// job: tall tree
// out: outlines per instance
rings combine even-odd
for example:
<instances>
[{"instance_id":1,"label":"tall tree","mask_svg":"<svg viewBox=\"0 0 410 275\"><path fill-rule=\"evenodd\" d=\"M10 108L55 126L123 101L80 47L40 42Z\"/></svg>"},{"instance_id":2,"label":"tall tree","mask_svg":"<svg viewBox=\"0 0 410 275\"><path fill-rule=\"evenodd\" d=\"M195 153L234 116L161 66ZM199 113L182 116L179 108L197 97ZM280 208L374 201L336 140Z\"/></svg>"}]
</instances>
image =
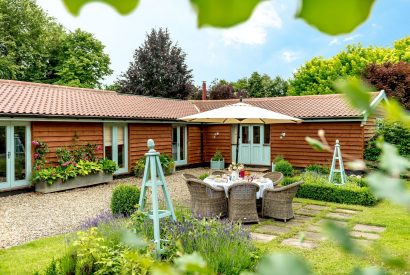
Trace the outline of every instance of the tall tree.
<instances>
[{"instance_id":1,"label":"tall tree","mask_svg":"<svg viewBox=\"0 0 410 275\"><path fill-rule=\"evenodd\" d=\"M363 78L378 90L384 90L388 97L394 98L403 105L406 109L410 110L410 63L400 62L395 64L388 62L381 65L372 64L367 67L363 73Z\"/></svg>"},{"instance_id":2,"label":"tall tree","mask_svg":"<svg viewBox=\"0 0 410 275\"><path fill-rule=\"evenodd\" d=\"M233 86L231 84L224 80L218 80L220 81L216 81L210 86L210 90L209 97L212 100L216 100L229 99L236 98L235 94L235 90Z\"/></svg>"},{"instance_id":3,"label":"tall tree","mask_svg":"<svg viewBox=\"0 0 410 275\"><path fill-rule=\"evenodd\" d=\"M368 65L373 63L378 64L382 64L386 62L391 62L396 63L400 61L410 62L410 36L409 36L395 42L393 48L369 47L363 47L360 45L350 45L343 51L328 60L321 57L315 57L311 60L307 62L299 68L290 81L289 95L328 94L335 93L333 86L333 82L340 77L353 76L359 77Z\"/></svg>"},{"instance_id":4,"label":"tall tree","mask_svg":"<svg viewBox=\"0 0 410 275\"><path fill-rule=\"evenodd\" d=\"M67 34L66 30L52 18L47 15L33 0L0 0L0 78L17 80L86 87L96 87L103 77L111 73L109 69L109 56L103 53L102 43L89 34L78 30Z\"/></svg>"},{"instance_id":5,"label":"tall tree","mask_svg":"<svg viewBox=\"0 0 410 275\"><path fill-rule=\"evenodd\" d=\"M159 30L152 29L151 33L149 33L143 45L135 50L134 59L126 73L124 73L119 81L121 87L120 92L125 93L150 96L155 96L169 98L186 99L191 91L190 86L192 83L192 70L189 69L185 61L186 55L180 47L172 42L168 30L160 28Z\"/></svg>"},{"instance_id":6,"label":"tall tree","mask_svg":"<svg viewBox=\"0 0 410 275\"><path fill-rule=\"evenodd\" d=\"M239 91L246 94L250 97L258 98L265 97L272 97L283 96L287 95L289 85L287 81L278 76L273 79L267 74L262 75L257 72L253 72L249 78L242 78L232 84L238 94Z\"/></svg>"}]
</instances>

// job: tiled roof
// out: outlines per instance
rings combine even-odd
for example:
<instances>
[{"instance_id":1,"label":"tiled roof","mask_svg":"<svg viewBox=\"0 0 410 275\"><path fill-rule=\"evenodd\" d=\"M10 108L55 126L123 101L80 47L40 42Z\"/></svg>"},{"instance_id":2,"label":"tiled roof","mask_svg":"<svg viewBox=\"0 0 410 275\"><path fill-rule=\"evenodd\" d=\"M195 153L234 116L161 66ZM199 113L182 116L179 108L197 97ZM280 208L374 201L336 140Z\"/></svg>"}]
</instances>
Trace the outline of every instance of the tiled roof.
<instances>
[{"instance_id":1,"label":"tiled roof","mask_svg":"<svg viewBox=\"0 0 410 275\"><path fill-rule=\"evenodd\" d=\"M5 115L31 115L48 116L106 118L143 119L175 119L192 114L197 113L197 110L193 104L188 101L176 100L121 94L114 92L89 89L75 88L62 86L32 83L16 81L0 80L0 114Z\"/></svg>"},{"instance_id":2,"label":"tiled roof","mask_svg":"<svg viewBox=\"0 0 410 275\"><path fill-rule=\"evenodd\" d=\"M304 119L312 118L344 118L361 117L361 112L351 107L349 103L345 100L344 96L340 94L330 94L328 95L291 96L282 97L260 98L255 98L243 99L243 102L259 107L287 115ZM238 101L237 99L231 100L212 100L204 101L198 100L192 101L198 108L202 112L232 104ZM372 97L374 100L378 93L372 93Z\"/></svg>"},{"instance_id":3,"label":"tiled roof","mask_svg":"<svg viewBox=\"0 0 410 275\"><path fill-rule=\"evenodd\" d=\"M126 119L167 119L171 120L220 107L238 102L238 100L208 100L204 101L198 100L189 101L120 94L115 92L99 90L78 88L44 84L5 80L0 80L0 115L7 116L39 116L62 117L101 118ZM343 96L338 94L330 95L306 96L290 96L284 97L244 99L244 102L260 107L287 115L304 119L313 118L341 118L360 117L362 113L350 107L345 101ZM377 93L371 95L376 98Z\"/></svg>"}]
</instances>

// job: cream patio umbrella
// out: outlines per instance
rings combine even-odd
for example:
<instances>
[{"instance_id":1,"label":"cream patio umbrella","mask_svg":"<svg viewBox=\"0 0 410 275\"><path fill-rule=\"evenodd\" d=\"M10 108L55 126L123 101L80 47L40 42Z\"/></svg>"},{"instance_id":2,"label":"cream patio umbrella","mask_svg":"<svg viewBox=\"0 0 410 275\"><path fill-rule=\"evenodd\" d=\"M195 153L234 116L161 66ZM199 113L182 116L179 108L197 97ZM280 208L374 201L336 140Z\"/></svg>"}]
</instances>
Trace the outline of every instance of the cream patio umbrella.
<instances>
[{"instance_id":1,"label":"cream patio umbrella","mask_svg":"<svg viewBox=\"0 0 410 275\"><path fill-rule=\"evenodd\" d=\"M236 151L236 161L238 164L239 150L239 124L265 124L288 123L299 123L303 121L300 119L275 112L248 104L242 102L240 98L240 102L234 104L192 115L180 118L178 119L189 122L211 123L232 124L238 124Z\"/></svg>"}]
</instances>

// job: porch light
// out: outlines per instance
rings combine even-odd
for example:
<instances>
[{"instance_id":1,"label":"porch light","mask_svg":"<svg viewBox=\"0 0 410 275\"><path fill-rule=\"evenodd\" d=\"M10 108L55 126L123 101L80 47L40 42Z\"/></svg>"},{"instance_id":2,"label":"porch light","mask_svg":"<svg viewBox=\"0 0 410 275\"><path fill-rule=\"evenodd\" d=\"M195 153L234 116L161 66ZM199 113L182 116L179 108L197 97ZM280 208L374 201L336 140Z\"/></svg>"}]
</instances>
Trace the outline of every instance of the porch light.
<instances>
[{"instance_id":1,"label":"porch light","mask_svg":"<svg viewBox=\"0 0 410 275\"><path fill-rule=\"evenodd\" d=\"M284 139L286 135L285 131L284 133L283 131L280 135L280 139Z\"/></svg>"}]
</instances>

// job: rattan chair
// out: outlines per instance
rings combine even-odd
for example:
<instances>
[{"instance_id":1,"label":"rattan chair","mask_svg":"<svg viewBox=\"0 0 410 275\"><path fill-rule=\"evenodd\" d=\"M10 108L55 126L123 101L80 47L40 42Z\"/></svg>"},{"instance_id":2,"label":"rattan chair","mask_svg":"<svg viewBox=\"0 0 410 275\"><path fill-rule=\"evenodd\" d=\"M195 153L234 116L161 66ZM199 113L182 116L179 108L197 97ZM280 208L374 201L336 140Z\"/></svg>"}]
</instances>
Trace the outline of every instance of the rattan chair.
<instances>
[{"instance_id":1,"label":"rattan chair","mask_svg":"<svg viewBox=\"0 0 410 275\"><path fill-rule=\"evenodd\" d=\"M268 178L272 180L273 184L273 186L276 186L283 178L284 177L282 173L280 172L270 172L263 175L264 178Z\"/></svg>"},{"instance_id":2,"label":"rattan chair","mask_svg":"<svg viewBox=\"0 0 410 275\"><path fill-rule=\"evenodd\" d=\"M191 210L194 216L201 218L223 217L227 215L227 200L225 190L222 188L216 188L206 183L201 180L192 178L185 178L191 197Z\"/></svg>"},{"instance_id":3,"label":"rattan chair","mask_svg":"<svg viewBox=\"0 0 410 275\"><path fill-rule=\"evenodd\" d=\"M222 170L214 170L216 171L212 171L211 174L212 175L217 175L221 176L225 174L226 174L226 172Z\"/></svg>"},{"instance_id":4,"label":"rattan chair","mask_svg":"<svg viewBox=\"0 0 410 275\"><path fill-rule=\"evenodd\" d=\"M229 218L231 221L245 223L259 222L256 203L256 194L259 190L259 186L254 183L244 182L240 182L232 185L228 188L228 200Z\"/></svg>"},{"instance_id":5,"label":"rattan chair","mask_svg":"<svg viewBox=\"0 0 410 275\"><path fill-rule=\"evenodd\" d=\"M262 212L262 216L265 217L265 216L286 221L294 217L292 206L292 202L295 195L299 187L302 183L302 181L296 182L289 185L273 189L269 188L265 189L263 193Z\"/></svg>"}]
</instances>

